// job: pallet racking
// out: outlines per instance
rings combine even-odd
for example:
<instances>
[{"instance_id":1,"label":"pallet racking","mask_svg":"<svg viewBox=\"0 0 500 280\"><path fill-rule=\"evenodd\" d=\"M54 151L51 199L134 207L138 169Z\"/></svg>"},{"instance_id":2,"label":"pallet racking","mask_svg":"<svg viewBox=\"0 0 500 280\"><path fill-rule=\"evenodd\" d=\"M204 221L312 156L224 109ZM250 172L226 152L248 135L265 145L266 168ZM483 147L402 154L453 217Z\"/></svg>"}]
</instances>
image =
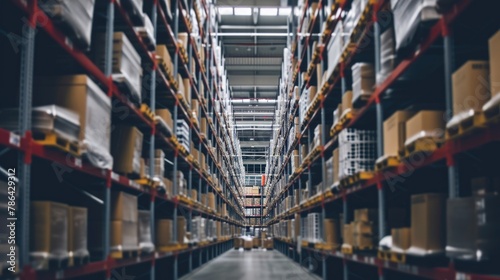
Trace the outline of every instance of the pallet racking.
<instances>
[{"instance_id":1,"label":"pallet racking","mask_svg":"<svg viewBox=\"0 0 500 280\"><path fill-rule=\"evenodd\" d=\"M210 18L215 11L212 3L203 0L196 2L207 16L205 22L200 22L200 16L193 20L181 11L192 9L195 1L172 0L172 16L165 10L164 1L145 1L144 9L152 21L157 43L166 44L173 55L174 77L179 73L184 79L188 77L193 99L199 100L198 119L193 121L190 110L179 97L155 59L155 52L150 50L146 42L134 29L134 21L120 1L96 0L96 14L102 15L95 20L95 29L104 30L106 35L106 60L103 72L92 61L85 50L79 49L64 32L39 6L37 0L11 0L1 4L8 11L27 20L21 30L23 41L20 45L19 109L21 113L19 134L0 129L0 144L4 149L3 153L17 151L19 155L17 174L19 174L19 218L20 228L17 242L20 248L19 265L22 269L19 275L21 279L62 279L77 278L110 279L117 268L141 268L148 273L148 279L168 278L177 279L180 274L188 273L232 247L232 238L186 247L179 246L168 252L159 252L131 259L114 259L110 257L110 194L113 189L137 195L151 212L151 232L154 232L155 216L163 213L173 217L173 240L177 240L177 218L179 214L187 216L188 230L194 215L227 223L239 229L245 222L242 204L242 165L238 158L226 155L239 155L239 145L229 130L231 123L227 115L216 112L216 104L223 104L220 82L224 78L215 66L217 57L211 38L216 38L217 26L211 26ZM188 194L191 189L198 189L198 202L202 193L215 192L217 204L224 202L229 206L228 216L223 216L179 195L177 176L173 176L173 193L170 197L157 191L154 182L148 181L140 184L111 170L97 168L80 159L59 150L54 150L33 141L31 130L31 114L32 86L35 67L35 51L40 36L49 38L49 43L69 57L85 73L92 77L113 100L113 104L129 112L122 121L135 125L147 136L150 162L150 178L154 177L154 148L161 148L173 165L169 170L176 174L178 170L188 174ZM98 186L97 189L104 191L103 224L103 255L96 260L78 267L70 267L62 270L34 271L29 266L29 229L30 225L29 208L32 188L31 173L49 162L65 171L57 175L64 180L77 180ZM174 125L179 118L184 120L190 125L189 140L195 142L200 153L197 160L187 153L182 153L176 138L176 131L166 132L158 129L153 119L130 100L111 80L113 31L124 32L142 59L143 70L146 74L143 82L148 111L153 113L157 107L171 109ZM196 19L201 27L198 34L205 47L197 51L189 22ZM182 31L189 33L187 51L180 47L177 41L177 34ZM203 117L209 118L208 135L203 136L196 124ZM202 169L196 163L201 162L201 153L207 154L207 162L213 175ZM224 155L219 162L207 141L213 142L217 153ZM202 64L199 51L205 52L206 63ZM113 111L113 120L120 118L120 112ZM192 76L191 67L195 67L197 76ZM216 178L221 185L216 185L212 178ZM181 261L188 263L181 266Z\"/></svg>"},{"instance_id":2,"label":"pallet racking","mask_svg":"<svg viewBox=\"0 0 500 280\"><path fill-rule=\"evenodd\" d=\"M390 113L403 108L403 100L388 93L406 85L404 81L426 71L423 61L431 59L436 64L436 53L442 62L442 68L436 71L444 80L441 96L444 102L448 119L451 115L452 93L451 75L460 63L474 56L464 49L471 40L480 38L483 45L493 33L490 29L480 36L475 37L470 34L477 23L478 15L482 15L490 6L469 0L455 0L452 7L443 12L441 18L427 27L416 48L404 54L387 78L376 86L372 94L355 115L330 133L332 121L329 117L348 89L350 67L354 62L373 61L377 73L381 66L380 47L386 5L391 1L383 0L369 0L357 24L339 63L333 66L331 74L323 87L316 83L318 78L315 69L319 65L324 65L327 59L326 48L336 26L350 8L352 0L321 1L305 0L297 16L289 24L288 31L296 35L288 45L297 64L291 71L292 82L286 86L285 114L277 125L281 127L275 135L266 171L268 199L265 214L267 221L264 225L270 227L282 221L290 221L296 213L304 218L307 213L319 212L323 218L342 212L344 221L350 221L353 208L374 207L378 209L378 232L382 237L387 235L387 213L389 205L395 205L394 201L387 202L387 198L396 199L402 190L393 190L390 180L412 180L414 172L421 172L441 166L445 168L446 192L451 199L468 192L461 185L459 171L464 172L464 167L459 167L468 153L483 154L482 166L489 165L485 150L492 149L492 143L500 141L497 123L491 122L484 125L473 134L447 139L442 146L416 163L402 162L390 169L379 171L347 188L325 185L326 161L331 153L338 145L338 131L348 128L374 129L377 136L377 157L383 156L383 121ZM376 253L344 253L329 249L325 250L278 238L274 246L284 254L310 269L324 279L351 279L349 274L366 270L362 276L368 279L380 279L408 277L439 279L499 279L498 276L487 275L468 270L466 266L455 267L455 262L446 259L445 267L433 267L427 262L416 264L396 263L376 258ZM299 113L299 100L295 94L295 85L300 93L312 85L318 86L318 93L308 109L304 120L300 125L300 132L289 140L280 142L276 139L288 139L294 125L294 119ZM277 209L286 197L295 200L295 190L301 202L301 190L307 189L311 195L313 181L321 183L321 189L316 197L311 197L299 205L285 211ZM300 156L300 148L304 144L311 148L313 128L318 124L322 124L321 143L318 153L311 153L306 157ZM295 148L299 150L300 166L294 170L290 167ZM418 78L429 87L436 80L422 73ZM313 14L306 20L307 11L313 4L317 6ZM429 187L420 187L420 191L429 191ZM321 39L323 43L313 47ZM283 180L285 186L277 186ZM420 183L425 184L424 178Z\"/></svg>"}]
</instances>

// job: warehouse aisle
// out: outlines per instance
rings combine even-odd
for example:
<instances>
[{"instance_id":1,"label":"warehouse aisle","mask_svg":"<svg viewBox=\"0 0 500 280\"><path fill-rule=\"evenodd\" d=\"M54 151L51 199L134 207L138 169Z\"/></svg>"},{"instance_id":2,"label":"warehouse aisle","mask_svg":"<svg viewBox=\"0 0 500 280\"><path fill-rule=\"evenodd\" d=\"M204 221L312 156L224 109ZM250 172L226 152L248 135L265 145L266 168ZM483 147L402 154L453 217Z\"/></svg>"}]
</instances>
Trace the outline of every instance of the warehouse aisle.
<instances>
[{"instance_id":1,"label":"warehouse aisle","mask_svg":"<svg viewBox=\"0 0 500 280\"><path fill-rule=\"evenodd\" d=\"M300 267L299 265L277 251L267 251L259 250L245 251L241 250L232 250L222 255L193 274L187 276L182 280L230 279L255 280L315 280L320 278L311 274L305 269Z\"/></svg>"}]
</instances>

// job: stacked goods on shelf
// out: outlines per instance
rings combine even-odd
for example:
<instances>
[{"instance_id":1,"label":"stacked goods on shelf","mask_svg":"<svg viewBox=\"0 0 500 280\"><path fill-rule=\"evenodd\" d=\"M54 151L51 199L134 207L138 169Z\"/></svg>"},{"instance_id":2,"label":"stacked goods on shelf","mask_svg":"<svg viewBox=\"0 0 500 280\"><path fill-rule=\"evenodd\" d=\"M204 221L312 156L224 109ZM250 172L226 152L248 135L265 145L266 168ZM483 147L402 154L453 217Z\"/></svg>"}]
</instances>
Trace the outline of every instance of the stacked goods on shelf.
<instances>
[{"instance_id":1,"label":"stacked goods on shelf","mask_svg":"<svg viewBox=\"0 0 500 280\"><path fill-rule=\"evenodd\" d=\"M176 136L181 146L183 146L186 150L188 152L190 151L189 134L190 129L189 126L185 120L179 120L178 118L176 128Z\"/></svg>"},{"instance_id":2,"label":"stacked goods on shelf","mask_svg":"<svg viewBox=\"0 0 500 280\"><path fill-rule=\"evenodd\" d=\"M87 75L75 75L73 76L41 77L37 77L34 82L33 105L36 106L55 105L77 113L79 117L80 127L78 139L81 146L81 152L94 166L105 169L112 169L113 164L113 160L110 154L111 100L106 95Z\"/></svg>"},{"instance_id":3,"label":"stacked goods on shelf","mask_svg":"<svg viewBox=\"0 0 500 280\"><path fill-rule=\"evenodd\" d=\"M313 149L320 147L325 144L323 143L322 142L322 127L324 127L320 124L316 126L314 130L313 145Z\"/></svg>"},{"instance_id":4,"label":"stacked goods on shelf","mask_svg":"<svg viewBox=\"0 0 500 280\"><path fill-rule=\"evenodd\" d=\"M413 42L418 38L418 32L421 26L422 25L428 22L432 22L440 18L440 16L436 9L436 0L423 0L415 1L391 0L391 6L394 17L394 27L396 43L396 49L399 51L412 46Z\"/></svg>"},{"instance_id":5,"label":"stacked goods on shelf","mask_svg":"<svg viewBox=\"0 0 500 280\"><path fill-rule=\"evenodd\" d=\"M438 254L444 252L446 243L446 225L445 221L446 217L445 213L446 209L445 200L446 196L442 194L429 193L425 194L412 195L411 200L411 247L407 250L407 254L422 255Z\"/></svg>"},{"instance_id":6,"label":"stacked goods on shelf","mask_svg":"<svg viewBox=\"0 0 500 280\"><path fill-rule=\"evenodd\" d=\"M330 77L335 69L341 58L342 53L344 49L345 40L343 26L342 22L338 22L331 36L332 36L329 42L327 47L328 61L327 59L328 68L326 72L326 77Z\"/></svg>"},{"instance_id":7,"label":"stacked goods on shelf","mask_svg":"<svg viewBox=\"0 0 500 280\"><path fill-rule=\"evenodd\" d=\"M136 20L142 20L142 14L143 16L142 9L144 1L145 0L121 0L117 1L120 2L128 12L129 16L130 16Z\"/></svg>"},{"instance_id":8,"label":"stacked goods on shelf","mask_svg":"<svg viewBox=\"0 0 500 280\"><path fill-rule=\"evenodd\" d=\"M172 62L172 59L166 45L157 45L156 48L156 57L157 61L159 61L160 66L166 68L161 70L165 70L167 75L166 75L169 82L174 81L176 81L173 76L174 74L174 66ZM177 85L175 82L175 85L170 85L177 89Z\"/></svg>"},{"instance_id":9,"label":"stacked goods on shelf","mask_svg":"<svg viewBox=\"0 0 500 280\"><path fill-rule=\"evenodd\" d=\"M488 61L474 60L470 60L465 63L456 71L452 74L453 92L453 118L451 118L447 124L447 128L455 126L463 120L472 117L477 113L480 113L484 104L490 100L489 73L489 65Z\"/></svg>"},{"instance_id":10,"label":"stacked goods on shelf","mask_svg":"<svg viewBox=\"0 0 500 280\"><path fill-rule=\"evenodd\" d=\"M54 137L58 138L61 141L66 141L72 144L70 150L72 153L77 154L79 153L78 145L80 129L80 117L76 112L56 105L33 107L31 116L32 120L32 131L34 139L44 141L50 141L49 138ZM11 109L2 109L0 112L0 127L12 131L16 131L19 126L19 108L13 108ZM60 148L67 148L65 145Z\"/></svg>"},{"instance_id":11,"label":"stacked goods on shelf","mask_svg":"<svg viewBox=\"0 0 500 280\"><path fill-rule=\"evenodd\" d=\"M498 178L478 177L471 180L471 187L474 195L470 197L452 198L448 198L446 213L447 217L446 226L447 241L446 252L447 256L458 259L467 260L475 260L480 261L498 259L500 244L497 237L500 230L500 222L495 217L499 210L500 201L500 197L498 193L500 186Z\"/></svg>"},{"instance_id":12,"label":"stacked goods on shelf","mask_svg":"<svg viewBox=\"0 0 500 280\"><path fill-rule=\"evenodd\" d=\"M367 0L353 0L351 4L351 7L347 13L346 17L343 21L344 30L346 43L348 42L351 37L356 26L357 26L362 14L366 7L369 1Z\"/></svg>"},{"instance_id":13,"label":"stacked goods on shelf","mask_svg":"<svg viewBox=\"0 0 500 280\"><path fill-rule=\"evenodd\" d=\"M393 113L390 117L385 120L383 124L384 146L384 156L380 159L376 160L378 161L392 157L398 157L399 153L404 147L406 139L406 123L414 114L414 112L409 110L401 110Z\"/></svg>"},{"instance_id":14,"label":"stacked goods on shelf","mask_svg":"<svg viewBox=\"0 0 500 280\"><path fill-rule=\"evenodd\" d=\"M498 51L500 48L500 31L497 31L489 40L488 44L489 46L489 67L490 65L489 74L490 72L489 78L491 90L490 89L491 96L498 100L498 96L500 95L500 83L499 85L500 77L500 52ZM494 98L492 98L492 102L493 100Z\"/></svg>"},{"instance_id":15,"label":"stacked goods on shelf","mask_svg":"<svg viewBox=\"0 0 500 280\"><path fill-rule=\"evenodd\" d=\"M360 172L368 172L373 170L376 155L375 142L375 131L369 130L362 130L350 128L341 131L339 135L339 180L356 174Z\"/></svg>"},{"instance_id":16,"label":"stacked goods on shelf","mask_svg":"<svg viewBox=\"0 0 500 280\"><path fill-rule=\"evenodd\" d=\"M152 22L148 15L144 13L142 13L141 18L142 16L142 20L141 24L134 27L134 31L139 35L140 35L143 41L147 46L149 50L153 50L155 49L156 41L154 27Z\"/></svg>"},{"instance_id":17,"label":"stacked goods on shelf","mask_svg":"<svg viewBox=\"0 0 500 280\"><path fill-rule=\"evenodd\" d=\"M342 246L344 247L348 247L359 250L363 250L372 249L376 246L378 239L378 209L371 209L365 208L363 209L356 209L354 212L354 220L350 224L346 223L344 224L343 233L344 242Z\"/></svg>"},{"instance_id":18,"label":"stacked goods on shelf","mask_svg":"<svg viewBox=\"0 0 500 280\"><path fill-rule=\"evenodd\" d=\"M442 141L444 134L445 123L443 111L429 110L424 110L418 112L408 120L407 120L405 125L406 133L405 147L408 147L412 145L417 143L421 140L425 142L422 148L427 150L422 151L428 152L434 149L432 144ZM414 149L418 151L422 149Z\"/></svg>"},{"instance_id":19,"label":"stacked goods on shelf","mask_svg":"<svg viewBox=\"0 0 500 280\"><path fill-rule=\"evenodd\" d=\"M121 192L113 192L111 198L112 211L111 218L111 236L110 240L111 252L118 252L117 256L123 256L122 253L128 251L135 251L139 249L138 234L138 200L137 196ZM98 224L102 224L102 222L98 220L94 220L96 216L92 215L89 223L93 226L89 226L92 230ZM96 235L90 245L95 246L101 246L101 243L95 242L99 239ZM101 231L94 233L100 235Z\"/></svg>"},{"instance_id":20,"label":"stacked goods on shelf","mask_svg":"<svg viewBox=\"0 0 500 280\"><path fill-rule=\"evenodd\" d=\"M136 177L141 175L141 158L143 142L143 135L136 127L125 125L118 125L113 128L111 139L111 154L113 157L113 170L119 173ZM161 162L162 166L163 162Z\"/></svg>"},{"instance_id":21,"label":"stacked goods on shelf","mask_svg":"<svg viewBox=\"0 0 500 280\"><path fill-rule=\"evenodd\" d=\"M325 218L323 221L324 237L324 241L326 245L333 249L336 249L340 247L340 232L339 221L336 219Z\"/></svg>"},{"instance_id":22,"label":"stacked goods on shelf","mask_svg":"<svg viewBox=\"0 0 500 280\"><path fill-rule=\"evenodd\" d=\"M321 235L321 224L320 226L321 221L321 217L320 213L309 213L307 216L307 229L306 234L303 239L311 243L322 243L323 239Z\"/></svg>"},{"instance_id":23,"label":"stacked goods on shelf","mask_svg":"<svg viewBox=\"0 0 500 280\"><path fill-rule=\"evenodd\" d=\"M62 268L67 266L69 259L68 229L69 215L68 205L50 201L31 201L31 215L30 232L32 237L30 241L30 258L31 266L36 269Z\"/></svg>"},{"instance_id":24,"label":"stacked goods on shelf","mask_svg":"<svg viewBox=\"0 0 500 280\"><path fill-rule=\"evenodd\" d=\"M121 32L115 32L113 35L113 52L112 77L114 82L122 86L130 96L131 100L137 104L141 104L142 96L141 86L142 84L142 77L141 58L127 37L125 33ZM102 33L97 36L97 41L96 45L98 48L94 49L96 64L104 71L106 62L105 41L105 34Z\"/></svg>"},{"instance_id":25,"label":"stacked goods on shelf","mask_svg":"<svg viewBox=\"0 0 500 280\"><path fill-rule=\"evenodd\" d=\"M150 211L142 210L138 210L138 222L139 220L138 229L138 233L139 249L144 253L150 253L154 252L155 248L152 238L151 223L151 215Z\"/></svg>"},{"instance_id":26,"label":"stacked goods on shelf","mask_svg":"<svg viewBox=\"0 0 500 280\"><path fill-rule=\"evenodd\" d=\"M83 264L89 261L90 255L87 246L87 232L88 212L87 208L82 207L68 206L68 245L69 265Z\"/></svg>"},{"instance_id":27,"label":"stacked goods on shelf","mask_svg":"<svg viewBox=\"0 0 500 280\"><path fill-rule=\"evenodd\" d=\"M43 11L57 22L62 24L67 30L70 37L75 41L73 42L85 49L89 49L91 44L92 25L94 12L95 0L83 0L79 1L63 0L57 0L55 1L42 1L38 4Z\"/></svg>"},{"instance_id":28,"label":"stacked goods on shelf","mask_svg":"<svg viewBox=\"0 0 500 280\"><path fill-rule=\"evenodd\" d=\"M375 73L373 65L368 63L357 63L352 66L352 76L353 80L352 89L353 87L352 94L352 103L355 105L360 104L360 101L367 100L371 96L375 82ZM343 112L345 109L343 106Z\"/></svg>"},{"instance_id":29,"label":"stacked goods on shelf","mask_svg":"<svg viewBox=\"0 0 500 280\"><path fill-rule=\"evenodd\" d=\"M380 54L381 60L380 69L378 73L376 73L376 84L379 85L383 83L386 79L392 72L396 65L396 58L394 38L394 29L395 28L391 27L381 34L380 39L381 43L380 50Z\"/></svg>"}]
</instances>

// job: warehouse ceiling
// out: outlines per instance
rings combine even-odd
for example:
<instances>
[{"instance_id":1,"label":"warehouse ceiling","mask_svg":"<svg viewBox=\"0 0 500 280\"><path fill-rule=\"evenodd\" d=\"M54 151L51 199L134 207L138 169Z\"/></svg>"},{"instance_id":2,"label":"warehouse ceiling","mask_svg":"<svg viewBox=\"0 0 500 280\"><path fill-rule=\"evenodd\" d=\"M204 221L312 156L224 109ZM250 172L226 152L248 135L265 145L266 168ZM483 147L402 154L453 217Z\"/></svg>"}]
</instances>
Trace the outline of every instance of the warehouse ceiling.
<instances>
[{"instance_id":1,"label":"warehouse ceiling","mask_svg":"<svg viewBox=\"0 0 500 280\"><path fill-rule=\"evenodd\" d=\"M256 166L263 168L273 129L273 122L277 105L278 87L281 70L283 51L287 43L287 19L292 9L286 5L288 1L272 0L256 0L252 1L234 0L219 0L217 4L219 15L219 37L222 43L231 94L233 109L233 115L239 139L240 139L243 158L247 173L261 173Z\"/></svg>"}]
</instances>

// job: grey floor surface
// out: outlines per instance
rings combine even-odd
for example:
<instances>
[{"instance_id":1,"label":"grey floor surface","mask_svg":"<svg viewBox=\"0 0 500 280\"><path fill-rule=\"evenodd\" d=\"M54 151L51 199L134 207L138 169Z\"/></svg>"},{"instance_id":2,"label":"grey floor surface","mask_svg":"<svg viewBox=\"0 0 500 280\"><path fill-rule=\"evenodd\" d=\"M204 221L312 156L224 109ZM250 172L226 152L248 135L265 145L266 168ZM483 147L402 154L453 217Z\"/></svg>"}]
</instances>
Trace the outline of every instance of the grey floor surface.
<instances>
[{"instance_id":1,"label":"grey floor surface","mask_svg":"<svg viewBox=\"0 0 500 280\"><path fill-rule=\"evenodd\" d=\"M259 249L254 249L251 251L245 251L241 250L231 250L220 256L193 273L183 278L182 280L204 280L219 279L223 280L228 279L241 280L316 280L321 278L312 275L304 268L302 268L296 263L282 254L274 250L266 251Z\"/></svg>"}]
</instances>

